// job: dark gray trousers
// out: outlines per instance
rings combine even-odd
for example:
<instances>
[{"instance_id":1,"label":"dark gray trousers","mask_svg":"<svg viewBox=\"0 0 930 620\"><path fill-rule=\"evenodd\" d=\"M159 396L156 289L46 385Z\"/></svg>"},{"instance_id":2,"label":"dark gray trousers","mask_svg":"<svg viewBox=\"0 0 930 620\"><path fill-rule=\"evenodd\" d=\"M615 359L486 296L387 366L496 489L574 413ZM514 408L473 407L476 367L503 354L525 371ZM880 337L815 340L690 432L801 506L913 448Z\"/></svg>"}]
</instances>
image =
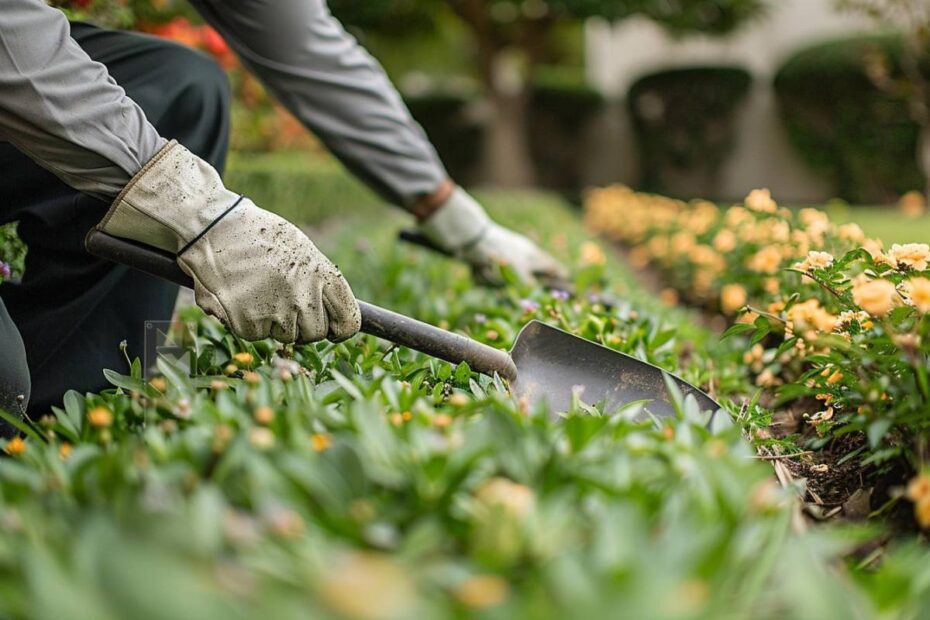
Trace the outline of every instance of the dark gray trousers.
<instances>
[{"instance_id":1,"label":"dark gray trousers","mask_svg":"<svg viewBox=\"0 0 930 620\"><path fill-rule=\"evenodd\" d=\"M0 223L19 221L18 232L28 248L24 278L21 282L0 284L0 408L15 413L29 412L33 418L49 411L68 389L94 392L107 386L101 370L108 368L126 372L126 362L119 343L126 341L130 358L142 355L144 321L169 319L177 294L176 286L90 256L83 249L83 237L103 216L110 205L75 191L7 143L0 143ZM104 64L113 78L142 109L162 136L178 141L222 171L228 144L229 92L226 76L211 58L179 45L149 36L72 23L72 36L92 59Z\"/></svg>"}]
</instances>

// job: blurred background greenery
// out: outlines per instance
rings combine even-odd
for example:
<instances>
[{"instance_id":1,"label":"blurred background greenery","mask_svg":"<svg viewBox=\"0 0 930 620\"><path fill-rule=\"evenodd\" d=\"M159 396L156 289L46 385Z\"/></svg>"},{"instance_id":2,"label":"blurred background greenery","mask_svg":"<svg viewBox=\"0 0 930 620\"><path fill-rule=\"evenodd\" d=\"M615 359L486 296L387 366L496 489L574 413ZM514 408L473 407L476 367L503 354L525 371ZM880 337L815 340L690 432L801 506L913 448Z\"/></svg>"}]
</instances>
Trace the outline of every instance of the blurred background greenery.
<instances>
[{"instance_id":1,"label":"blurred background greenery","mask_svg":"<svg viewBox=\"0 0 930 620\"><path fill-rule=\"evenodd\" d=\"M731 179L753 164L753 178L770 178L774 193L790 201L823 202L834 197L853 203L892 204L909 191L925 192L930 98L929 11L924 0L694 0L671 2L656 0L330 0L330 9L382 64L398 86L415 118L424 126L454 178L467 185L534 186L556 190L575 200L587 185L620 181L648 191L726 200L740 199L749 180ZM320 145L245 72L219 36L182 0L66 0L59 2L73 17L150 32L202 49L228 68L235 95L232 149L242 153L293 151L320 153ZM774 102L767 113L774 118L792 166L813 185L808 191L779 165L746 162L738 143L746 140L761 88ZM600 73L620 70L623 61L610 56L633 51L609 38L651 42L656 51L618 93ZM793 21L812 33L783 46L774 32ZM759 70L755 52L777 57L771 75ZM802 22L808 13L823 23L819 30ZM759 152L773 146L755 143Z\"/></svg>"}]
</instances>

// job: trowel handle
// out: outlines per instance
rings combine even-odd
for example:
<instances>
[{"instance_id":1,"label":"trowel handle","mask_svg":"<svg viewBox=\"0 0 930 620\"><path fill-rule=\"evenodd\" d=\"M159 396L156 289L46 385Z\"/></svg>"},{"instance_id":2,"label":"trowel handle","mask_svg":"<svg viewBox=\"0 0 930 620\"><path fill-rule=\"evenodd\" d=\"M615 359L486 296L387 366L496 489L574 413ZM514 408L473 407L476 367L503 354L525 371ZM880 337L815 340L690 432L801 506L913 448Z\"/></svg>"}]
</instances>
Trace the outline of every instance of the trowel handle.
<instances>
[{"instance_id":1,"label":"trowel handle","mask_svg":"<svg viewBox=\"0 0 930 620\"><path fill-rule=\"evenodd\" d=\"M361 315L361 331L366 333L455 364L465 361L473 371L488 375L498 374L511 381L516 378L516 368L509 354L465 337L359 300ZM193 289L193 280L177 266L175 255L134 241L115 237L93 228L86 237L85 246L88 252L102 258L116 262Z\"/></svg>"}]
</instances>

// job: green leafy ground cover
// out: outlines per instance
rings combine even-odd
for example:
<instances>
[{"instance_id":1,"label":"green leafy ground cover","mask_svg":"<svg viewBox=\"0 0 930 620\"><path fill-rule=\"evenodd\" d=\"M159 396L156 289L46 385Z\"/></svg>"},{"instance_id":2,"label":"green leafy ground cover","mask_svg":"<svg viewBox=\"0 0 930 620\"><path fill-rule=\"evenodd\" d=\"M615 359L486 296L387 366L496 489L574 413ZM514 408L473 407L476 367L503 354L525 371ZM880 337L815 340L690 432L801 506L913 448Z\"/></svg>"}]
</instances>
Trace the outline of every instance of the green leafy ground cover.
<instances>
[{"instance_id":1,"label":"green leafy ground cover","mask_svg":"<svg viewBox=\"0 0 930 620\"><path fill-rule=\"evenodd\" d=\"M398 618L425 617L866 617L917 618L930 611L930 578L923 548L902 542L879 563L848 553L872 531L799 527L791 490L781 490L746 438L762 413L727 401L747 388L738 357L681 311L666 309L636 285L623 265L590 245L574 213L543 194L482 194L497 218L539 236L578 269L580 285L606 278L621 303L614 310L515 286L495 291L475 288L463 267L393 243L393 228L405 218L382 210L317 223L317 239L347 273L359 296L505 348L525 321L536 317L664 366L713 389L732 409L708 431L705 416L685 402L678 418L657 423L631 421L637 407L609 416L582 406L558 421L512 402L501 383L362 335L346 343L280 348L271 341L243 344L195 310L184 311L178 326L198 362L193 379L163 363L163 377L146 384L136 366L113 370L114 389L95 395L68 394L61 408L38 420L25 438L5 446L13 456L0 460L0 616L45 618L310 617Z\"/></svg>"}]
</instances>

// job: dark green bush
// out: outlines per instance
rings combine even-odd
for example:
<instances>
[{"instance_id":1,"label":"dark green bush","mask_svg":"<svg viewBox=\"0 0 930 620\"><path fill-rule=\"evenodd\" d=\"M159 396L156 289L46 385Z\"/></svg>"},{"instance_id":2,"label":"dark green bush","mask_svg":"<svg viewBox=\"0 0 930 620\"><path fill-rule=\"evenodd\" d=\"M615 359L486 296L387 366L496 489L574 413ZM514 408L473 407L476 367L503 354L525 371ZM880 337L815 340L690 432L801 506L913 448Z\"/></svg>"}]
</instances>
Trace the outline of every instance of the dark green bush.
<instances>
[{"instance_id":1,"label":"dark green bush","mask_svg":"<svg viewBox=\"0 0 930 620\"><path fill-rule=\"evenodd\" d=\"M463 184L470 184L475 180L480 162L483 133L482 125L468 114L468 106L475 98L463 95L435 93L421 96L406 96L405 102L414 118L421 124L440 156L452 178Z\"/></svg>"},{"instance_id":2,"label":"dark green bush","mask_svg":"<svg viewBox=\"0 0 930 620\"><path fill-rule=\"evenodd\" d=\"M541 186L570 194L576 194L583 189L584 154L589 147L590 128L604 108L605 101L602 95L584 82L583 77L576 72L545 70L538 73L529 97L528 131L531 154L536 170L538 182Z\"/></svg>"},{"instance_id":3,"label":"dark green bush","mask_svg":"<svg viewBox=\"0 0 930 620\"><path fill-rule=\"evenodd\" d=\"M748 92L752 79L745 69L734 67L695 67L656 72L642 77L631 86L628 96L628 105L637 141L641 171L640 185L650 192L680 193L679 186L687 188L689 194L716 195L720 170L735 141L735 113Z\"/></svg>"},{"instance_id":4,"label":"dark green bush","mask_svg":"<svg viewBox=\"0 0 930 620\"><path fill-rule=\"evenodd\" d=\"M775 89L789 137L803 158L815 169L833 182L836 195L852 202L866 203L891 201L904 192L923 187L924 182L915 157L919 129L908 114L908 104L903 97L879 89L868 75L867 70L887 65L890 80L901 80L900 65L902 42L894 37L862 37L822 44L804 50L787 61L775 77Z\"/></svg>"}]
</instances>

